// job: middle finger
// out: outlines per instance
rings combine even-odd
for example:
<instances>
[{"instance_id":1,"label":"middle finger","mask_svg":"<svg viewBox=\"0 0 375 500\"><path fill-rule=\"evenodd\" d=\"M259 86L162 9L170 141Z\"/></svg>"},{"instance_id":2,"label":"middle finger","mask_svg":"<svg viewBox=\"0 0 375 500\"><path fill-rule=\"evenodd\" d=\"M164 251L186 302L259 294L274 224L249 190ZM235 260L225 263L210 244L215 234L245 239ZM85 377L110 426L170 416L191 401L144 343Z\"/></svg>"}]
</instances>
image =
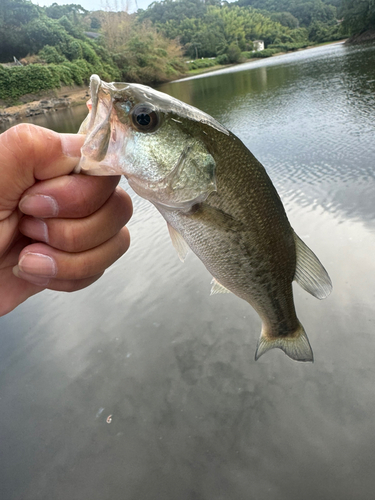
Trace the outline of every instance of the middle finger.
<instances>
[{"instance_id":1,"label":"middle finger","mask_svg":"<svg viewBox=\"0 0 375 500\"><path fill-rule=\"evenodd\" d=\"M80 218L85 217L95 212L103 205L113 192L120 179L120 176L97 177L93 177L82 175L65 175L60 177L38 182L25 192L19 204L19 208L24 214L36 217L45 218Z\"/></svg>"},{"instance_id":2,"label":"middle finger","mask_svg":"<svg viewBox=\"0 0 375 500\"><path fill-rule=\"evenodd\" d=\"M120 188L116 188L115 191L101 208L94 213L87 217L78 219L68 219L60 218L42 219L26 216L21 219L19 227L21 233L37 241L45 242L56 249L72 253L85 251L95 247L103 243L113 237L129 220L132 214L132 205L131 200L127 193Z\"/></svg>"}]
</instances>

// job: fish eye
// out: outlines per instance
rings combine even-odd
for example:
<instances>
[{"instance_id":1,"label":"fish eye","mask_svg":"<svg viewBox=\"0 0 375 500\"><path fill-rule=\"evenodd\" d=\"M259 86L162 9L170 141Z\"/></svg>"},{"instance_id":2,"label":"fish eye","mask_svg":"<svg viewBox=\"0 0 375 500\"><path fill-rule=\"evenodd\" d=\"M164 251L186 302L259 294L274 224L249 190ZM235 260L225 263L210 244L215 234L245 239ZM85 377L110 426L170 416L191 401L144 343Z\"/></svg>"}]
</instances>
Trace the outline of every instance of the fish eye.
<instances>
[{"instance_id":1,"label":"fish eye","mask_svg":"<svg viewBox=\"0 0 375 500\"><path fill-rule=\"evenodd\" d=\"M146 104L141 104L136 106L135 106L131 113L133 125L135 129L141 132L150 132L155 131L161 121L158 114L155 110L153 106Z\"/></svg>"}]
</instances>

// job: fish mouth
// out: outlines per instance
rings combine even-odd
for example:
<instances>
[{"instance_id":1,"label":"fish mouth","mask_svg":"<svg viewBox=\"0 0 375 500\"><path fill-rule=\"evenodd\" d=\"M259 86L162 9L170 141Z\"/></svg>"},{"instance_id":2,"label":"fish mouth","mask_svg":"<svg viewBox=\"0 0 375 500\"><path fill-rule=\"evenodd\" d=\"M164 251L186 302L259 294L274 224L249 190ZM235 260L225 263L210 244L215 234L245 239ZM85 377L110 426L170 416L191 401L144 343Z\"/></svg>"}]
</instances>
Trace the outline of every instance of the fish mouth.
<instances>
[{"instance_id":1,"label":"fish mouth","mask_svg":"<svg viewBox=\"0 0 375 500\"><path fill-rule=\"evenodd\" d=\"M90 99L87 103L89 111L88 115L81 125L78 133L87 135L85 141L81 149L81 158L78 164L74 169L74 173L83 173L89 175L101 176L120 175L124 173L119 162L120 154L120 149L124 148L126 144L128 135L128 128L119 119L113 105L114 93L124 90L128 87L128 84L106 83L102 81L98 75L92 75L90 79Z\"/></svg>"}]
</instances>

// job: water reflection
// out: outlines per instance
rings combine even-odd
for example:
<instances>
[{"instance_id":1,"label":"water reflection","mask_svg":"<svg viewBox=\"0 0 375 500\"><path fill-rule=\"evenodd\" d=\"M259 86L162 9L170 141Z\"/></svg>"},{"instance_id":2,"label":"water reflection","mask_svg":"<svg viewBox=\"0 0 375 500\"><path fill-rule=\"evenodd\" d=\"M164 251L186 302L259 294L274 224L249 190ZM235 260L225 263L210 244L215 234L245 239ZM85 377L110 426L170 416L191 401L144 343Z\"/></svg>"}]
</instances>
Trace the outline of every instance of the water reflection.
<instances>
[{"instance_id":1,"label":"water reflection","mask_svg":"<svg viewBox=\"0 0 375 500\"><path fill-rule=\"evenodd\" d=\"M340 45L293 54L221 74L169 85L162 88L210 113L238 134L266 166L280 192L294 228L317 253L330 272L334 285L334 295L321 303L295 286L295 298L298 314L307 331L315 352L315 365L293 363L280 352L271 352L255 363L253 358L261 323L253 310L244 302L231 295L209 297L210 275L192 254L181 264L168 238L165 222L148 203L137 198L130 226L132 242L129 252L89 289L70 295L47 292L33 298L0 321L0 384L1 418L0 491L5 500L63 499L165 500L274 499L280 500L309 499L367 500L373 496L374 481L372 468L375 400L373 389L375 351L373 290L375 234L374 221L374 121L370 118L374 108L374 71L371 63L375 49L348 49ZM52 126L62 126L60 118Z\"/></svg>"},{"instance_id":2,"label":"water reflection","mask_svg":"<svg viewBox=\"0 0 375 500\"><path fill-rule=\"evenodd\" d=\"M319 204L343 219L349 218L374 221L375 211L373 203L375 188L373 163L375 155L375 51L373 46L348 48L341 44L310 50L265 61L262 67L259 63L237 66L235 73L225 69L219 74L163 85L161 89L183 100L194 99L194 104L211 114L241 138L266 167L286 203L293 200L305 207Z\"/></svg>"},{"instance_id":3,"label":"water reflection","mask_svg":"<svg viewBox=\"0 0 375 500\"><path fill-rule=\"evenodd\" d=\"M59 109L53 113L42 114L30 117L25 117L22 121L26 123L31 123L51 129L61 133L71 133L77 131L80 123L81 123L87 114L87 109L85 105L77 105L79 106L74 106L67 109ZM0 133L7 129L9 125L0 125Z\"/></svg>"}]
</instances>

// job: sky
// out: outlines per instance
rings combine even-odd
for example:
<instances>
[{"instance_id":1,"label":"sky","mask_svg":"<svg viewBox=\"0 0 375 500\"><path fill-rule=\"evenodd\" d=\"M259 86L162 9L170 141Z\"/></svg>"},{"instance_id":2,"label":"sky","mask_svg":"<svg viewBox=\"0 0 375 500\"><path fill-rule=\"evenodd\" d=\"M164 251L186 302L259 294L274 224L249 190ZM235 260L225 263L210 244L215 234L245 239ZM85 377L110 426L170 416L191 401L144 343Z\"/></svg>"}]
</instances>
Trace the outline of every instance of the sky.
<instances>
[{"instance_id":1,"label":"sky","mask_svg":"<svg viewBox=\"0 0 375 500\"><path fill-rule=\"evenodd\" d=\"M94 0L75 0L71 1L67 0L32 0L32 3L37 4L41 6L49 6L55 3L61 5L72 4L76 4L80 5L86 9L90 11L97 10L106 10L108 5L111 10L122 10L122 6L126 7L128 3L128 13L134 12L138 9L146 9L148 5L154 1L152 0L116 0ZM118 8L115 7L116 3L117 3Z\"/></svg>"}]
</instances>

